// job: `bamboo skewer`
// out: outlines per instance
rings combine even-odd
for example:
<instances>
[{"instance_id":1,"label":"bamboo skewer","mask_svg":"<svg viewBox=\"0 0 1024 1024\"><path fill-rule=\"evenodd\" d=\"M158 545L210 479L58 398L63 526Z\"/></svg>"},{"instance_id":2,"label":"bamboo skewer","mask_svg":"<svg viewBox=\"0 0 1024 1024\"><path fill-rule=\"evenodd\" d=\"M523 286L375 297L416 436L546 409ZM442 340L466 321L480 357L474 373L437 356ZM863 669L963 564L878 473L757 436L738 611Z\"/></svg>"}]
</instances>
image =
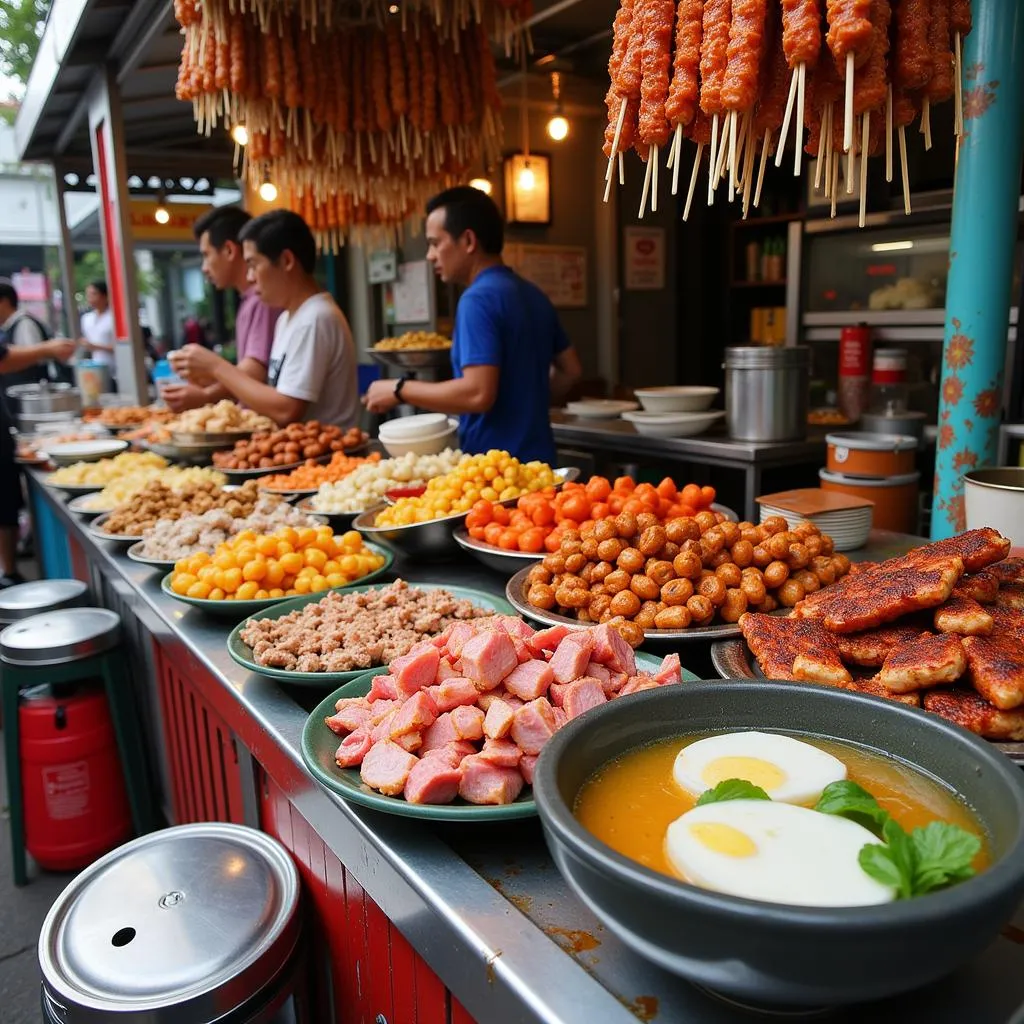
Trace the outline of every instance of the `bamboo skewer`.
<instances>
[{"instance_id":1,"label":"bamboo skewer","mask_svg":"<svg viewBox=\"0 0 1024 1024\"><path fill-rule=\"evenodd\" d=\"M795 71L792 76L787 103L775 156L775 167L781 167L782 159L788 135L789 126L796 100L799 82Z\"/></svg>"},{"instance_id":2,"label":"bamboo skewer","mask_svg":"<svg viewBox=\"0 0 1024 1024\"><path fill-rule=\"evenodd\" d=\"M866 207L867 165L869 146L870 111L866 111L862 116L860 179L860 199L858 223L861 228L865 227Z\"/></svg>"},{"instance_id":3,"label":"bamboo skewer","mask_svg":"<svg viewBox=\"0 0 1024 1024\"><path fill-rule=\"evenodd\" d=\"M843 146L844 152L849 152L853 145L853 118L854 84L855 62L853 52L848 52L846 62L845 102L844 125L844 142Z\"/></svg>"},{"instance_id":4,"label":"bamboo skewer","mask_svg":"<svg viewBox=\"0 0 1024 1024\"><path fill-rule=\"evenodd\" d=\"M729 117L729 201L732 202L735 196L736 188L736 141L738 132L737 127L738 116L736 111L731 111Z\"/></svg>"},{"instance_id":5,"label":"bamboo skewer","mask_svg":"<svg viewBox=\"0 0 1024 1024\"><path fill-rule=\"evenodd\" d=\"M806 64L802 62L797 66L798 78L796 136L794 164L794 176L799 177L801 173L801 165L803 149L802 141L805 112L805 96Z\"/></svg>"},{"instance_id":6,"label":"bamboo skewer","mask_svg":"<svg viewBox=\"0 0 1024 1024\"><path fill-rule=\"evenodd\" d=\"M673 173L672 180L671 193L674 197L678 192L678 185L681 162L682 126L678 125L675 132L672 150L670 154L670 160Z\"/></svg>"},{"instance_id":7,"label":"bamboo skewer","mask_svg":"<svg viewBox=\"0 0 1024 1024\"><path fill-rule=\"evenodd\" d=\"M930 118L930 100L926 94L922 100L922 104L920 126L920 131L924 136L925 148L926 152L932 148L932 140Z\"/></svg>"},{"instance_id":8,"label":"bamboo skewer","mask_svg":"<svg viewBox=\"0 0 1024 1024\"><path fill-rule=\"evenodd\" d=\"M900 125L898 129L898 137L900 154L903 196L905 212L908 216L911 212L911 205L909 185L909 178L907 164L906 139L905 125Z\"/></svg>"},{"instance_id":9,"label":"bamboo skewer","mask_svg":"<svg viewBox=\"0 0 1024 1024\"><path fill-rule=\"evenodd\" d=\"M716 182L715 175L715 168L717 167L718 149L718 129L719 117L717 113L712 116L709 171L708 178L707 205L712 205L714 198L714 190Z\"/></svg>"},{"instance_id":10,"label":"bamboo skewer","mask_svg":"<svg viewBox=\"0 0 1024 1024\"><path fill-rule=\"evenodd\" d=\"M649 149L648 156L647 167L641 197L638 217L642 219L645 214L652 178L653 167Z\"/></svg>"},{"instance_id":11,"label":"bamboo skewer","mask_svg":"<svg viewBox=\"0 0 1024 1024\"><path fill-rule=\"evenodd\" d=\"M659 146L654 143L649 150L649 165L653 167L652 180L651 209L652 213L657 213L658 209L659 177L659 165L660 161Z\"/></svg>"},{"instance_id":12,"label":"bamboo skewer","mask_svg":"<svg viewBox=\"0 0 1024 1024\"><path fill-rule=\"evenodd\" d=\"M886 124L885 133L886 155L885 161L886 181L891 183L893 174L893 160L892 141L893 119L893 92L891 83L887 86L886 107Z\"/></svg>"},{"instance_id":13,"label":"bamboo skewer","mask_svg":"<svg viewBox=\"0 0 1024 1024\"><path fill-rule=\"evenodd\" d=\"M686 202L684 207L683 218L684 222L688 219L699 171L704 147L704 143L699 143L697 149L692 170Z\"/></svg>"},{"instance_id":14,"label":"bamboo skewer","mask_svg":"<svg viewBox=\"0 0 1024 1024\"><path fill-rule=\"evenodd\" d=\"M766 128L763 136L760 161L756 186L753 201L756 209L759 205L765 170L768 158L771 136L771 128Z\"/></svg>"}]
</instances>

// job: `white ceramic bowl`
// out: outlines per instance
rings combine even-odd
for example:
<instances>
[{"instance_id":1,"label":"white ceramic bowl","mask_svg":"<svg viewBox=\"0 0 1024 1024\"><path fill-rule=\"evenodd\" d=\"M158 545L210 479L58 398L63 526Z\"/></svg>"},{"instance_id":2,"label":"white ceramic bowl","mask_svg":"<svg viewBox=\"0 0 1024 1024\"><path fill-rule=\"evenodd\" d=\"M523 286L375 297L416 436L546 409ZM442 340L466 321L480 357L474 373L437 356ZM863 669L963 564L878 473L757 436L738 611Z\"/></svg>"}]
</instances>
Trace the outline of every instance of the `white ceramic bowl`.
<instances>
[{"instance_id":1,"label":"white ceramic bowl","mask_svg":"<svg viewBox=\"0 0 1024 1024\"><path fill-rule=\"evenodd\" d=\"M567 403L566 410L570 415L588 419L613 419L628 411L637 410L637 402L597 398L586 398L581 400Z\"/></svg>"},{"instance_id":2,"label":"white ceramic bowl","mask_svg":"<svg viewBox=\"0 0 1024 1024\"><path fill-rule=\"evenodd\" d=\"M399 442L416 440L432 436L448 429L448 417L442 413L428 413L404 417L383 422L380 426L378 433L381 441L392 441Z\"/></svg>"},{"instance_id":3,"label":"white ceramic bowl","mask_svg":"<svg viewBox=\"0 0 1024 1024\"><path fill-rule=\"evenodd\" d=\"M70 465L76 462L89 462L115 456L129 447L129 443L123 440L108 438L97 438L96 440L67 442L46 447L46 453L52 461L58 465Z\"/></svg>"},{"instance_id":4,"label":"white ceramic bowl","mask_svg":"<svg viewBox=\"0 0 1024 1024\"><path fill-rule=\"evenodd\" d=\"M417 456L421 456L437 454L448 448L458 447L458 420L452 417L448 422L448 426L435 433L410 439L388 439L380 435L381 443L391 457L399 457L411 453Z\"/></svg>"},{"instance_id":5,"label":"white ceramic bowl","mask_svg":"<svg viewBox=\"0 0 1024 1024\"><path fill-rule=\"evenodd\" d=\"M1010 539L1013 546L1024 547L1024 467L998 467L971 471L964 475L966 521L968 529L991 526Z\"/></svg>"},{"instance_id":6,"label":"white ceramic bowl","mask_svg":"<svg viewBox=\"0 0 1024 1024\"><path fill-rule=\"evenodd\" d=\"M700 434L726 415L723 411L706 412L665 414L645 412L627 412L622 414L622 418L632 423L637 432L643 435L666 438L691 436Z\"/></svg>"},{"instance_id":7,"label":"white ceramic bowl","mask_svg":"<svg viewBox=\"0 0 1024 1024\"><path fill-rule=\"evenodd\" d=\"M634 393L645 411L655 413L698 412L707 410L720 392L720 388L705 386L663 386L635 390Z\"/></svg>"}]
</instances>

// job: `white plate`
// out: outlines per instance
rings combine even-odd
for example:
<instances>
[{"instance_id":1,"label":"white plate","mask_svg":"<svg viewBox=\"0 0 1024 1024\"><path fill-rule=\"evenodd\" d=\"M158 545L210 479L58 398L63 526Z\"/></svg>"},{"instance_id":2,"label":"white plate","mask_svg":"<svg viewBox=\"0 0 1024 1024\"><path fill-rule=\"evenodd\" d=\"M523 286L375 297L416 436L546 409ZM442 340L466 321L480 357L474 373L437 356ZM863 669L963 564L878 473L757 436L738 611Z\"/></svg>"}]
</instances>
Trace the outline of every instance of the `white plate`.
<instances>
[{"instance_id":1,"label":"white plate","mask_svg":"<svg viewBox=\"0 0 1024 1024\"><path fill-rule=\"evenodd\" d=\"M663 414L641 412L624 412L621 417L633 425L637 432L643 435L666 438L691 436L699 434L711 427L714 423L725 416L724 410L710 412Z\"/></svg>"},{"instance_id":2,"label":"white plate","mask_svg":"<svg viewBox=\"0 0 1024 1024\"><path fill-rule=\"evenodd\" d=\"M58 465L68 465L78 462L89 462L116 455L130 447L126 440L99 438L95 440L70 442L55 444L45 448L45 454Z\"/></svg>"},{"instance_id":3,"label":"white plate","mask_svg":"<svg viewBox=\"0 0 1024 1024\"><path fill-rule=\"evenodd\" d=\"M624 413L638 409L638 402L593 398L567 403L566 410L569 414L582 418L601 419L608 419L615 418Z\"/></svg>"},{"instance_id":4,"label":"white plate","mask_svg":"<svg viewBox=\"0 0 1024 1024\"><path fill-rule=\"evenodd\" d=\"M95 517L111 510L100 508L92 508L87 506L87 502L99 492L91 492L93 493L79 495L67 503L68 510L80 515L91 517Z\"/></svg>"},{"instance_id":5,"label":"white plate","mask_svg":"<svg viewBox=\"0 0 1024 1024\"><path fill-rule=\"evenodd\" d=\"M633 390L645 411L656 413L689 412L706 411L720 392L718 387L692 386L665 386Z\"/></svg>"}]
</instances>

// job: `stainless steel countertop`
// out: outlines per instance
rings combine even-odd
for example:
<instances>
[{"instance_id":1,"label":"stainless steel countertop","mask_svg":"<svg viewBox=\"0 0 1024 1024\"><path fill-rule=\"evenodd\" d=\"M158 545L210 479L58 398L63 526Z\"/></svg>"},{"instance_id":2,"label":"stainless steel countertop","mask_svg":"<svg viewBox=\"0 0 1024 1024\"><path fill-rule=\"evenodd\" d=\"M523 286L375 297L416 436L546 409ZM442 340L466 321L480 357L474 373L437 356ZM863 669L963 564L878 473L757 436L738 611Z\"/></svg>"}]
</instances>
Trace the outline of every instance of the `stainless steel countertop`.
<instances>
[{"instance_id":1,"label":"stainless steel countertop","mask_svg":"<svg viewBox=\"0 0 1024 1024\"><path fill-rule=\"evenodd\" d=\"M84 520L67 511L59 493L43 487L33 480L102 573L123 593L131 591L132 605L148 629L185 661L201 664L217 683L216 691L204 694L319 835L480 1024L531 1022L635 1024L636 1020L666 1024L745 1024L751 1014L726 1005L633 954L568 890L546 850L538 821L518 821L501 826L443 826L393 817L350 805L322 788L306 772L299 752L302 727L320 692L287 688L241 669L229 657L224 643L233 623L209 618L162 594L159 573L126 558L121 546L95 540L83 530ZM850 1024L870 1018L876 1024L926 1020L931 1024L1006 1024L1024 1002L1024 913L1012 938L1000 938L981 956L949 978L921 992L835 1014L829 1019ZM503 578L470 561L416 566L397 560L394 569L407 579L474 586L501 594ZM883 548L896 538L880 536Z\"/></svg>"},{"instance_id":2,"label":"stainless steel countertop","mask_svg":"<svg viewBox=\"0 0 1024 1024\"><path fill-rule=\"evenodd\" d=\"M551 410L550 419L557 442L586 444L642 455L688 457L700 457L713 464L773 466L818 461L824 458L826 428L811 427L806 440L786 442L764 442L742 441L729 438L721 426L705 434L681 438L659 438L638 434L632 424L620 418L605 420L586 419L569 415L561 411Z\"/></svg>"}]
</instances>

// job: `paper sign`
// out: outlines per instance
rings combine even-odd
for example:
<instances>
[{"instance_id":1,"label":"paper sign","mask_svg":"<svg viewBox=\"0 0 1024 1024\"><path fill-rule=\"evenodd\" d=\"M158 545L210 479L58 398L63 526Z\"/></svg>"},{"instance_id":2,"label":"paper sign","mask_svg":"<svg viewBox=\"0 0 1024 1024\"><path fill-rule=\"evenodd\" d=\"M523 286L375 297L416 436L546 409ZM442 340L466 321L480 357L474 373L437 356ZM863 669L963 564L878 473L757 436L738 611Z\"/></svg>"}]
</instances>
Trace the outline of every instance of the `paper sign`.
<instances>
[{"instance_id":1,"label":"paper sign","mask_svg":"<svg viewBox=\"0 0 1024 1024\"><path fill-rule=\"evenodd\" d=\"M423 324L432 322L433 273L430 264L425 260L402 263L398 267L398 276L392 286L392 300L394 312L394 324Z\"/></svg>"},{"instance_id":2,"label":"paper sign","mask_svg":"<svg viewBox=\"0 0 1024 1024\"><path fill-rule=\"evenodd\" d=\"M627 227L623 231L624 257L624 285L627 290L662 290L665 286L665 232L663 228Z\"/></svg>"},{"instance_id":3,"label":"paper sign","mask_svg":"<svg viewBox=\"0 0 1024 1024\"><path fill-rule=\"evenodd\" d=\"M551 245L513 243L506 246L503 255L505 262L524 278L537 285L557 308L581 308L587 306L587 260L586 249L582 247Z\"/></svg>"}]
</instances>

